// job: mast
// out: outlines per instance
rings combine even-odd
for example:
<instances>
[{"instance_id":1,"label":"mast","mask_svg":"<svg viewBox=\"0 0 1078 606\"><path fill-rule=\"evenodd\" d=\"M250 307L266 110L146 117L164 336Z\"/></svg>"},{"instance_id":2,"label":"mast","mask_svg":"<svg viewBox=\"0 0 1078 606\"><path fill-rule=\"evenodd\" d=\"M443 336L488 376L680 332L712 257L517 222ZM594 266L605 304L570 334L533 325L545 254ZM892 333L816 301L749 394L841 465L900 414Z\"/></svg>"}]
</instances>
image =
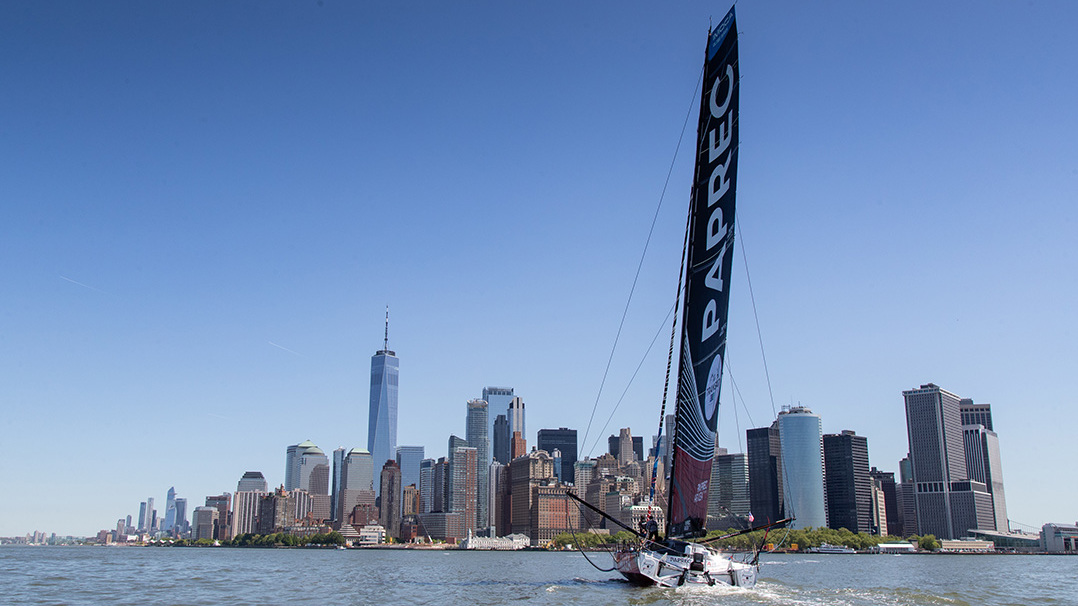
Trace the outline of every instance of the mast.
<instances>
[{"instance_id":1,"label":"mast","mask_svg":"<svg viewBox=\"0 0 1078 606\"><path fill-rule=\"evenodd\" d=\"M689 212L681 327L681 351L678 375L667 522L667 537L685 537L699 535L705 528L711 469L714 453L718 407L727 332L727 322L734 233L735 193L738 141L739 70L735 13L732 7L719 25L709 32L701 101L694 180Z\"/></svg>"}]
</instances>

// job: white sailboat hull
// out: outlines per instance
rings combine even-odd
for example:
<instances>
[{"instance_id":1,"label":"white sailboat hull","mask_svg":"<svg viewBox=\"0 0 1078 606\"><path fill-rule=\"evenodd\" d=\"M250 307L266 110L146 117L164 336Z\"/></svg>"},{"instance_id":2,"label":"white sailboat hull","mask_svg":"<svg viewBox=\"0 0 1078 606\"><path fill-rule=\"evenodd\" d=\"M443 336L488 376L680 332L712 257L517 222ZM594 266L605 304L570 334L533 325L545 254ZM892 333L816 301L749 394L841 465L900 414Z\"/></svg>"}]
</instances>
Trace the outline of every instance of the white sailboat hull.
<instances>
[{"instance_id":1,"label":"white sailboat hull","mask_svg":"<svg viewBox=\"0 0 1078 606\"><path fill-rule=\"evenodd\" d=\"M703 546L686 543L683 552L679 553L669 550L655 550L640 548L625 548L615 552L615 567L630 582L640 585L656 585L664 587L676 587L684 585L701 585L708 586L723 585L750 588L757 583L757 566L735 561L719 552L711 550Z\"/></svg>"}]
</instances>

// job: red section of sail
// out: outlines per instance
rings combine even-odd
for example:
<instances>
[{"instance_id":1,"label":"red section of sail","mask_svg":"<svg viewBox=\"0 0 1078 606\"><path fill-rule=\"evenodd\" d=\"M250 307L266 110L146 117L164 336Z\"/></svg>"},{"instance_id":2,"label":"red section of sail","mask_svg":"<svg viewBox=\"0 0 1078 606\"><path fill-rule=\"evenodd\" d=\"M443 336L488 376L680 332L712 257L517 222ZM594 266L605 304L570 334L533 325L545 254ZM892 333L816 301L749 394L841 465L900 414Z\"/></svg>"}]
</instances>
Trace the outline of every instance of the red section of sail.
<instances>
[{"instance_id":1,"label":"red section of sail","mask_svg":"<svg viewBox=\"0 0 1078 606\"><path fill-rule=\"evenodd\" d=\"M670 532L676 536L691 535L702 529L707 517L707 505L711 473L712 459L701 461L695 459L679 446L676 451L677 466L671 479L675 488L671 493L668 519L681 521L678 527L671 526Z\"/></svg>"}]
</instances>

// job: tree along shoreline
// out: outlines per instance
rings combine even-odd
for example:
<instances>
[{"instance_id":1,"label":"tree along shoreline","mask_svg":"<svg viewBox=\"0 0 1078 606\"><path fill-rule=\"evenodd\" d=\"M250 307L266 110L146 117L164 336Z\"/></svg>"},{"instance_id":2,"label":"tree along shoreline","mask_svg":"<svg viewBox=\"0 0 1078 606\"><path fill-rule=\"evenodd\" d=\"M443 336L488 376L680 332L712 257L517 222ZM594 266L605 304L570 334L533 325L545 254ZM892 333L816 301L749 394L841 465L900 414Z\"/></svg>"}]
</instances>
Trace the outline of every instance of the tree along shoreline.
<instances>
[{"instance_id":1,"label":"tree along shoreline","mask_svg":"<svg viewBox=\"0 0 1078 606\"><path fill-rule=\"evenodd\" d=\"M731 551L751 551L766 545L772 545L771 549L791 549L795 544L797 551L818 547L824 544L849 547L856 550L866 550L881 543L898 542L911 542L918 545L919 550L938 551L941 545L934 535L904 537L870 535L866 533L854 533L846 529L815 528L801 529L780 529L757 531L709 543L711 545ZM597 534L586 531L574 533L561 533L552 540L552 546L563 549L570 546L586 549L595 549L635 541L638 537L624 530L612 535ZM708 539L739 531L739 529L711 530L704 539Z\"/></svg>"},{"instance_id":2,"label":"tree along shoreline","mask_svg":"<svg viewBox=\"0 0 1078 606\"><path fill-rule=\"evenodd\" d=\"M284 533L277 533L266 535L260 535L247 533L239 535L230 540L215 540L202 538L197 540L187 539L161 539L148 542L148 546L165 547L229 547L252 548L305 547L332 548L345 545L345 538L339 532L333 531L328 533L303 536Z\"/></svg>"}]
</instances>

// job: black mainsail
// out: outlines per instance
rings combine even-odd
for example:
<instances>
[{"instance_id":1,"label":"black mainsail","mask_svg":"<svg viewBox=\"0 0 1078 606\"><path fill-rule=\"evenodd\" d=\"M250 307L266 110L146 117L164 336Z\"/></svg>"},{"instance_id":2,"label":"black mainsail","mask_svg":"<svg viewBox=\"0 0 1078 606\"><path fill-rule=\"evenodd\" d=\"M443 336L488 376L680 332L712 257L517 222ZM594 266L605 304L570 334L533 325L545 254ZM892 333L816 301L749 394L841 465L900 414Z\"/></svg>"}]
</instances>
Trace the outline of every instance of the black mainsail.
<instances>
[{"instance_id":1,"label":"black mainsail","mask_svg":"<svg viewBox=\"0 0 1078 606\"><path fill-rule=\"evenodd\" d=\"M694 182L689 219L682 312L681 352L678 376L675 431L667 521L667 537L696 536L704 530L707 516L707 504L715 444L719 397L727 332L727 321L734 232L735 194L738 142L738 84L739 76L737 34L734 10L732 7L720 24L710 32L706 56L698 131Z\"/></svg>"}]
</instances>

